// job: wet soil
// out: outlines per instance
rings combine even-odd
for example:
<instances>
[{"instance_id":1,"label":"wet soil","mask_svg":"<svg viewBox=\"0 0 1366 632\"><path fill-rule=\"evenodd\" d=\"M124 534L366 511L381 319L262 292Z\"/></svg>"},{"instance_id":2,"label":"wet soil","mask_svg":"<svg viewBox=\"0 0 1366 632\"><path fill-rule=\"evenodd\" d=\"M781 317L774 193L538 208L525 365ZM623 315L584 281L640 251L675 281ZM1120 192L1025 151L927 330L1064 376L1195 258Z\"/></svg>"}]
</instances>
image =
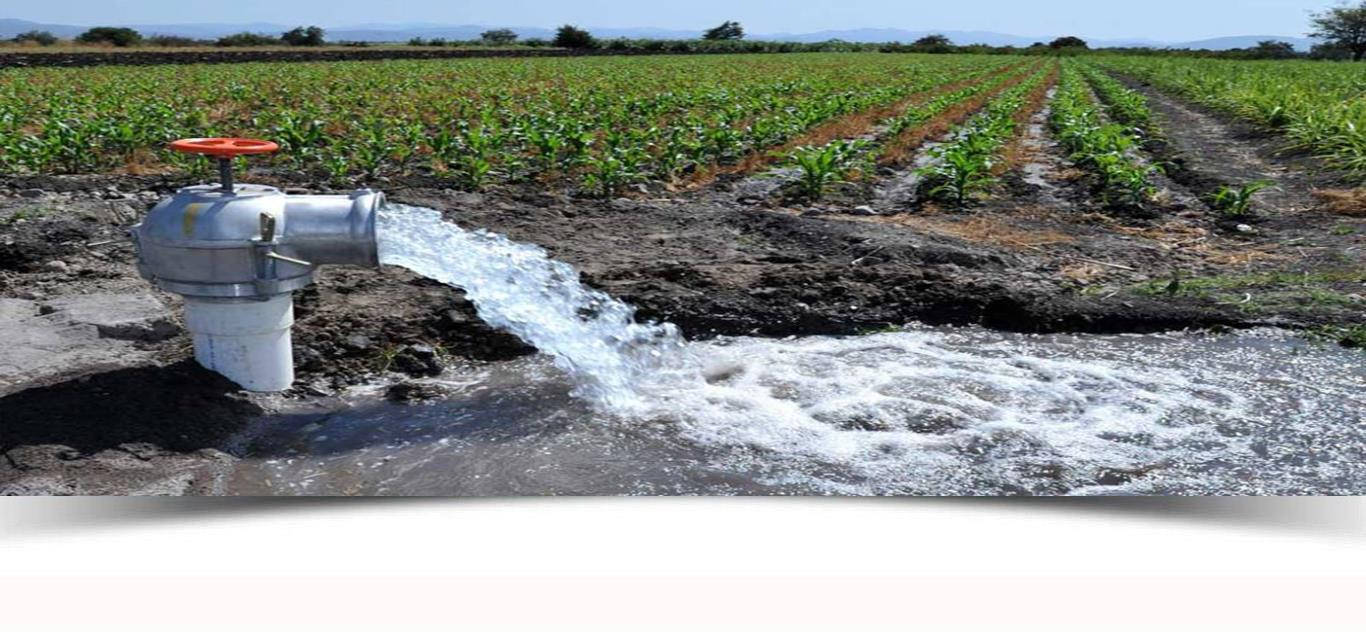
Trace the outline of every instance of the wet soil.
<instances>
[{"instance_id":1,"label":"wet soil","mask_svg":"<svg viewBox=\"0 0 1366 632\"><path fill-rule=\"evenodd\" d=\"M1273 132L1162 93L1151 85L1129 77L1116 75L1117 80L1146 97L1160 130L1146 142L1145 149L1156 156L1171 177L1203 197L1223 186L1235 186L1262 180L1275 183L1275 187L1259 193L1253 207L1264 213L1286 214L1312 211L1320 205L1312 193L1315 189L1350 186L1339 173L1323 168L1311 155L1291 150L1285 138Z\"/></svg>"},{"instance_id":2,"label":"wet soil","mask_svg":"<svg viewBox=\"0 0 1366 632\"><path fill-rule=\"evenodd\" d=\"M1317 209L1299 160L1267 155L1232 125L1151 93L1168 143L1154 158L1184 165L1172 180L1194 193L1200 181L1239 181L1250 163L1282 186L1281 197L1267 197L1251 232L1230 231L1208 208L1164 207L1147 219L1107 212L1048 136L1039 114L1026 125L1019 155L995 189L966 209L925 208L892 214L858 211L839 202L791 206L745 203L723 185L679 193L655 186L615 200L590 200L544 186L508 185L477 193L458 191L427 175L373 183L396 202L431 207L463 226L481 227L545 247L551 255L579 267L585 282L638 306L640 318L674 321L687 336L860 334L910 322L973 324L1019 332L1130 332L1265 325L1311 327L1360 323L1363 313L1366 218L1338 216ZM283 397L314 400L381 375L429 375L451 364L507 360L533 352L513 337L482 324L460 291L400 270L322 269L316 286L296 295L296 387ZM0 453L37 445L68 447L66 466L143 441L177 457L216 447L255 413L269 410L281 400L241 394L192 363L188 338L141 342L155 360L145 366L37 386L0 399ZM188 181L172 176L36 176L0 178L0 297L36 301L91 292L153 292L136 274L130 247L113 241L155 202ZM65 479L41 489L13 485L43 468L20 470L12 460L0 469L0 488L21 493L82 493ZM242 180L328 192L303 175L252 172ZM167 465L183 483L185 467L214 469L218 453ZM203 481L150 488L203 491ZM1259 162L1233 162L1225 154L1238 150ZM156 293L176 313L177 297Z\"/></svg>"}]
</instances>

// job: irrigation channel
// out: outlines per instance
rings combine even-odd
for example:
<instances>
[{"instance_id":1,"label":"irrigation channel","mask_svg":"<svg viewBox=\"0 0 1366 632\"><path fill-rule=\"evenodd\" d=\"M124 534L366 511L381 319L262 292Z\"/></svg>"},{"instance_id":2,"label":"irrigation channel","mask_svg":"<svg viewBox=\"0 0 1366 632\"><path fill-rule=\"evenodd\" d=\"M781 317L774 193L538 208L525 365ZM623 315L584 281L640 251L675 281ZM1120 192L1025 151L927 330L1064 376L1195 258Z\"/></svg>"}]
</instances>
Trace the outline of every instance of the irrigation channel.
<instances>
[{"instance_id":1,"label":"irrigation channel","mask_svg":"<svg viewBox=\"0 0 1366 632\"><path fill-rule=\"evenodd\" d=\"M535 344L542 354L490 367L451 372L432 380L447 396L421 405L385 402L378 386L348 392L340 412L287 412L258 420L234 440L235 451L245 456L223 492L238 494L506 495L513 494L825 494L970 495L1033 494L1366 494L1366 366L1349 350L1307 343L1275 329L1234 334L1094 335L1021 335L978 329L915 326L857 337L731 338L687 343L670 324L636 324L632 307L580 284L572 266L548 258L543 250L485 231L466 231L426 209L393 205L380 219L381 260L465 289L482 318Z\"/></svg>"}]
</instances>

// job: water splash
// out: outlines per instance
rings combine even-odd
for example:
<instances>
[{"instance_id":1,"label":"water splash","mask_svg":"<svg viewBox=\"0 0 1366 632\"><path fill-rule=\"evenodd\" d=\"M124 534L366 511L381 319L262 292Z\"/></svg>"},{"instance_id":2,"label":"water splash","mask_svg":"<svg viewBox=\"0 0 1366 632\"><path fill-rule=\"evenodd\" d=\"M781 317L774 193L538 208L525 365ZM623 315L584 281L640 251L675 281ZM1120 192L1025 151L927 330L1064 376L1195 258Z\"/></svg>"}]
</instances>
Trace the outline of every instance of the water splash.
<instances>
[{"instance_id":1,"label":"water splash","mask_svg":"<svg viewBox=\"0 0 1366 632\"><path fill-rule=\"evenodd\" d=\"M675 326L667 323L636 323L633 307L580 283L574 267L552 259L537 246L514 242L501 235L482 230L469 231L442 219L440 213L430 209L391 204L379 214L377 229L380 263L401 266L464 290L485 322L510 332L554 358L556 364L576 381L575 395L611 410L624 412L645 409L648 399L641 394L662 380L689 376L691 364L683 339Z\"/></svg>"},{"instance_id":2,"label":"water splash","mask_svg":"<svg viewBox=\"0 0 1366 632\"><path fill-rule=\"evenodd\" d=\"M451 399L422 406L394 406L357 393L353 410L328 416L290 415L265 419L248 457L236 470L233 493L401 494L408 495L680 494L1109 495L1358 495L1366 493L1366 367L1358 351L1306 343L1288 332L1259 330L1227 335L1181 334L1111 336L1081 335L1038 336L981 330L922 326L873 336L784 340L743 338L694 343L691 350L708 365L729 367L704 382L653 393L654 410L624 417L569 396L572 384L545 354L454 372L440 378Z\"/></svg>"},{"instance_id":3,"label":"water splash","mask_svg":"<svg viewBox=\"0 0 1366 632\"><path fill-rule=\"evenodd\" d=\"M500 378L475 381L451 408L394 412L392 424L360 412L355 422L337 419L324 440L308 440L317 457L265 464L280 481L303 481L296 492L315 493L306 483L332 470L338 481L318 494L352 489L353 449L385 453L364 467L382 482L372 493L782 493L936 495L1007 494L1361 494L1366 480L1366 365L1346 350L1304 348L1285 332L1253 332L1240 336L1026 336L981 330L919 327L873 336L787 340L727 339L686 345L673 325L634 323L634 308L579 283L573 267L550 259L542 249L483 231L464 231L428 209L397 206L380 213L380 260L465 289L484 320L518 335L553 359L557 372L540 356L489 369ZM288 455L301 442L273 421Z\"/></svg>"}]
</instances>

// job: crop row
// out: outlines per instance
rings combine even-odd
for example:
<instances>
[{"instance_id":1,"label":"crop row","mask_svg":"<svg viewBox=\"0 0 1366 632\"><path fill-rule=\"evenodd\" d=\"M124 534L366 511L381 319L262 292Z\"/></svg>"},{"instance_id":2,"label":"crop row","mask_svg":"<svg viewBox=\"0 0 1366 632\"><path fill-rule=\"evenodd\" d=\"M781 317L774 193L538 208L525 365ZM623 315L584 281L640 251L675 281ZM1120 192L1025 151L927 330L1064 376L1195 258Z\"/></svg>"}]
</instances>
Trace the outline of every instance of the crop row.
<instances>
[{"instance_id":1,"label":"crop row","mask_svg":"<svg viewBox=\"0 0 1366 632\"><path fill-rule=\"evenodd\" d=\"M605 193L643 179L669 180L702 166L732 162L747 154L780 144L829 119L905 100L910 95L980 76L1011 64L1010 59L970 56L809 55L507 60L463 60L79 69L19 69L0 72L0 172L49 173L207 167L202 161L164 151L166 141L180 137L227 135L272 138L283 145L273 164L338 180L422 171L438 173L473 188L494 180L566 178Z\"/></svg>"},{"instance_id":2,"label":"crop row","mask_svg":"<svg viewBox=\"0 0 1366 632\"><path fill-rule=\"evenodd\" d=\"M1018 85L1032 75L1029 70L1012 69L994 77L978 81L962 81L907 107L903 111L878 122L878 144L863 139L838 138L820 146L806 145L795 148L788 156L788 165L799 170L798 190L808 199L819 199L828 185L840 181L847 173L856 170L866 177L872 170L874 162L888 165L897 164L921 139L934 132L927 126L932 122L947 117L952 108L970 105L975 97L986 97Z\"/></svg>"},{"instance_id":3,"label":"crop row","mask_svg":"<svg viewBox=\"0 0 1366 632\"><path fill-rule=\"evenodd\" d=\"M1245 61L1143 57L1114 57L1095 62L1107 69L1146 80L1161 88L1210 107L1228 112L1282 132L1299 148L1311 151L1360 180L1366 179L1366 78L1358 66L1350 64L1325 64L1301 61Z\"/></svg>"},{"instance_id":4,"label":"crop row","mask_svg":"<svg viewBox=\"0 0 1366 632\"><path fill-rule=\"evenodd\" d=\"M1030 103L1029 95L1042 87L1049 72L1042 69L1037 71L1026 80L1008 89L987 105L982 111L952 131L948 139L930 151L931 163L920 170L928 197L948 200L960 206L964 204L972 193L983 188L992 181L992 169L1000 158L1001 151L1016 134L1020 121L1019 115Z\"/></svg>"},{"instance_id":5,"label":"crop row","mask_svg":"<svg viewBox=\"0 0 1366 632\"><path fill-rule=\"evenodd\" d=\"M1149 133L1152 127L1152 113L1144 96L1126 87L1121 83L1101 70L1091 65L1082 65L1080 69L1087 81L1103 104L1107 114L1112 121L1130 127L1134 132Z\"/></svg>"},{"instance_id":6,"label":"crop row","mask_svg":"<svg viewBox=\"0 0 1366 632\"><path fill-rule=\"evenodd\" d=\"M1051 104L1050 126L1061 145L1068 151L1070 160L1098 176L1098 189L1106 203L1129 207L1140 206L1149 201L1156 191L1149 178L1159 169L1138 159L1136 152L1141 140L1133 125L1107 121L1100 110L1082 73L1075 62L1066 62L1062 70L1058 89ZM1139 110L1146 111L1146 106L1112 91L1109 97L1115 105L1111 105L1112 116L1132 120L1147 120Z\"/></svg>"},{"instance_id":7,"label":"crop row","mask_svg":"<svg viewBox=\"0 0 1366 632\"><path fill-rule=\"evenodd\" d=\"M914 148L917 140L923 138L926 124L948 113L950 109L962 105L979 96L988 95L1022 79L1023 73L1005 73L993 79L970 84L934 97L919 106L910 108L900 116L887 123L887 140L882 146L879 153L879 162L883 164L895 164L903 160L910 150Z\"/></svg>"}]
</instances>

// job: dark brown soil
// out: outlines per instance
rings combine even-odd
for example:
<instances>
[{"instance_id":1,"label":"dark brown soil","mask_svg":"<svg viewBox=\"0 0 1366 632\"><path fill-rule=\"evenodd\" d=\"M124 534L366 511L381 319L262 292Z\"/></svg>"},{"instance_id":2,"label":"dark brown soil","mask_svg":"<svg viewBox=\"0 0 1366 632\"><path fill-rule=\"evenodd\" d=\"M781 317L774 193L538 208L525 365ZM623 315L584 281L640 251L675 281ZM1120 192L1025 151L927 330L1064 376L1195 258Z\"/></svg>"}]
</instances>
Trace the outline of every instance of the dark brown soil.
<instances>
[{"instance_id":1,"label":"dark brown soil","mask_svg":"<svg viewBox=\"0 0 1366 632\"><path fill-rule=\"evenodd\" d=\"M1276 186L1259 194L1255 207L1266 213L1296 213L1316 209L1319 204L1311 192L1316 188L1347 186L1341 175L1325 168L1308 154L1290 150L1285 138L1273 132L1167 95L1150 85L1128 77L1116 75L1124 84L1146 97L1161 130L1147 141L1145 148L1157 158L1171 177L1203 197L1223 186L1236 186L1260 180L1274 182Z\"/></svg>"}]
</instances>

